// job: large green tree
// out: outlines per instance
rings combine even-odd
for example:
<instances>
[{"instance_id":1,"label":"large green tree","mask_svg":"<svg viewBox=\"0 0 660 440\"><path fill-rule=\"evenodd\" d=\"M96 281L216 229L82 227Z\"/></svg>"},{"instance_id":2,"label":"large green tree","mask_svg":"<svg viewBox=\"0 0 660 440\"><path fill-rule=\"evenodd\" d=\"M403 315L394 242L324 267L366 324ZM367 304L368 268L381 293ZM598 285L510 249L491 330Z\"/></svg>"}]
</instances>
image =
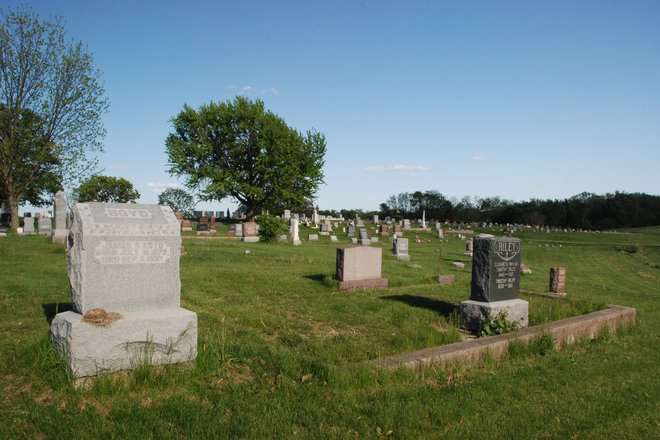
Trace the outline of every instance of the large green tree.
<instances>
[{"instance_id":1,"label":"large green tree","mask_svg":"<svg viewBox=\"0 0 660 440\"><path fill-rule=\"evenodd\" d=\"M198 110L185 105L182 111L172 119L173 131L166 139L166 149L169 160L169 170L172 175L185 176L188 188L198 188L202 200L209 201L232 197L244 205L246 217L251 219L265 209L275 212L285 207L302 206L306 199L313 197L323 180L323 168L326 149L325 135L313 130L307 131L305 135L288 126L281 117L265 109L262 100L252 101L239 95L232 101L202 105Z\"/></svg>"},{"instance_id":2,"label":"large green tree","mask_svg":"<svg viewBox=\"0 0 660 440\"><path fill-rule=\"evenodd\" d=\"M0 148L0 181L12 215L12 228L18 227L18 206L27 201L38 205L52 198L53 192L61 187L69 189L93 173L97 165L95 154L102 150L101 140L105 133L100 117L108 107L100 79L100 72L93 67L92 57L81 43L65 40L65 30L61 19L41 20L39 16L27 7L1 13L0 30L0 102L2 109Z\"/></svg>"},{"instance_id":3,"label":"large green tree","mask_svg":"<svg viewBox=\"0 0 660 440\"><path fill-rule=\"evenodd\" d=\"M182 212L187 217L192 216L196 203L193 195L180 188L166 188L158 197L158 204L168 206L175 212Z\"/></svg>"},{"instance_id":4,"label":"large green tree","mask_svg":"<svg viewBox=\"0 0 660 440\"><path fill-rule=\"evenodd\" d=\"M93 201L109 203L126 203L135 202L140 196L139 192L135 190L131 182L123 178L113 177L109 176L95 175L83 182L74 192L74 198L79 202L86 202Z\"/></svg>"}]
</instances>

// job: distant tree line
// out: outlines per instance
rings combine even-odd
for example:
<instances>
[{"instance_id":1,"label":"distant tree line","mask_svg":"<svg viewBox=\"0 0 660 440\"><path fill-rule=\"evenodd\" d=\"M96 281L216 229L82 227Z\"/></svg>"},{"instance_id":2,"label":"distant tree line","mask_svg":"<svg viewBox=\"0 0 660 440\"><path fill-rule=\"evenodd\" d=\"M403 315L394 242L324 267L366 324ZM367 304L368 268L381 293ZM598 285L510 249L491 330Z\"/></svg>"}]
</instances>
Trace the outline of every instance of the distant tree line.
<instances>
[{"instance_id":1,"label":"distant tree line","mask_svg":"<svg viewBox=\"0 0 660 440\"><path fill-rule=\"evenodd\" d=\"M380 211L374 213L399 219L404 218L421 218L424 210L427 219L475 222L512 223L582 229L609 229L660 225L660 196L637 193L616 192L612 194L598 195L586 192L563 200L549 200L532 199L528 201L516 202L495 197L465 197L459 200L455 198L448 199L437 191L416 192L412 193L402 193L390 196L380 207Z\"/></svg>"}]
</instances>

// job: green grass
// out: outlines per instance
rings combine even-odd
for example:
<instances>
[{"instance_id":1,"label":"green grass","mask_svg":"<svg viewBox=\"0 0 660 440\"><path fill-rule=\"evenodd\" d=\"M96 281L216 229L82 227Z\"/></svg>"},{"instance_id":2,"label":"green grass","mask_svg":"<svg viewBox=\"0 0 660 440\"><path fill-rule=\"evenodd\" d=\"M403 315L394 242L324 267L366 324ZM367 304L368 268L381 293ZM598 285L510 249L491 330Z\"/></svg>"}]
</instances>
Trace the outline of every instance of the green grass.
<instances>
[{"instance_id":1,"label":"green grass","mask_svg":"<svg viewBox=\"0 0 660 440\"><path fill-rule=\"evenodd\" d=\"M660 228L646 228L623 234L521 233L523 260L534 272L522 277L523 298L529 301L531 325L581 314L615 303L638 308L636 328L556 351L541 339L528 347L514 346L508 356L498 360L486 358L478 365L388 373L363 366L365 360L457 341L457 305L469 296L470 267L455 269L451 261L466 261L463 242L451 236L441 243L430 234L417 234L431 243L410 243L411 262L396 261L391 255L388 242L374 245L383 247L383 274L392 286L384 291L340 292L333 283L336 246L326 238L300 246L247 244L228 239L207 240L188 235L184 242L187 253L181 260L182 306L199 314L199 354L195 364L154 368L140 367L132 372L97 378L76 389L48 339L48 316L70 304L65 251L42 237L9 236L0 240L0 438L531 438L652 438L660 428L659 342ZM535 294L547 291L549 266L567 267L567 299L552 299ZM456 275L455 285L442 287L435 282L439 273ZM338 231L342 246L349 240Z\"/></svg>"}]
</instances>

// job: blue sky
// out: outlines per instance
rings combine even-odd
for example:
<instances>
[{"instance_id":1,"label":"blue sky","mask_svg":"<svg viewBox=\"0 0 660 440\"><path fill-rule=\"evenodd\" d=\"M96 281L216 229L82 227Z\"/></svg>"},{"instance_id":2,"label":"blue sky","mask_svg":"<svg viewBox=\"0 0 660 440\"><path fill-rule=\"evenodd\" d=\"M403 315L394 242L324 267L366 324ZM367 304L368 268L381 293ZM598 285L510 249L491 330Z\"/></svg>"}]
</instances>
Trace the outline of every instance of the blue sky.
<instances>
[{"instance_id":1,"label":"blue sky","mask_svg":"<svg viewBox=\"0 0 660 440\"><path fill-rule=\"evenodd\" d=\"M103 117L107 132L100 161L104 174L129 179L141 193L141 203L156 203L159 192L178 181L168 175L164 141L171 129L170 120L186 103L194 107L210 101L226 101L239 94L264 100L266 107L303 132L313 127L327 136L325 180L316 197L320 209L375 209L391 195L403 192L438 190L447 197L496 196L513 200L564 198L586 191L601 194L617 191L660 193L660 1L123 1L65 1L40 0L27 3L44 18L53 14L65 17L68 36L86 44L102 74L111 110ZM236 206L227 201L199 204L199 208L220 210ZM10 0L4 9L24 3Z\"/></svg>"}]
</instances>

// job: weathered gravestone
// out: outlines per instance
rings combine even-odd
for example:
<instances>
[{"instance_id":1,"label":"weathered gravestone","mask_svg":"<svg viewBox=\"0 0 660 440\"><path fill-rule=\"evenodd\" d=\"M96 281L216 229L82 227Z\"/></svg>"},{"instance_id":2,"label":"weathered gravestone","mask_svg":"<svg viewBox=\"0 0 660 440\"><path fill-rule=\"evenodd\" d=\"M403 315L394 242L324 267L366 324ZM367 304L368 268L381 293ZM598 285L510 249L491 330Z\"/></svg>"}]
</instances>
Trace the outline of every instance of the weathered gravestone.
<instances>
[{"instance_id":1,"label":"weathered gravestone","mask_svg":"<svg viewBox=\"0 0 660 440\"><path fill-rule=\"evenodd\" d=\"M319 237L319 235L317 234L309 234L308 237L308 241L318 241Z\"/></svg>"},{"instance_id":2,"label":"weathered gravestone","mask_svg":"<svg viewBox=\"0 0 660 440\"><path fill-rule=\"evenodd\" d=\"M68 239L68 270L74 310L57 314L51 323L51 333L57 349L65 359L73 376L80 377L133 368L144 364L157 365L193 361L197 353L197 314L180 307L179 261L181 241L178 221L169 207L156 205L87 203L79 203L74 206L74 219Z\"/></svg>"},{"instance_id":3,"label":"weathered gravestone","mask_svg":"<svg viewBox=\"0 0 660 440\"><path fill-rule=\"evenodd\" d=\"M197 231L197 235L208 235L209 233L208 219L206 216L202 216L198 218Z\"/></svg>"},{"instance_id":4,"label":"weathered gravestone","mask_svg":"<svg viewBox=\"0 0 660 440\"><path fill-rule=\"evenodd\" d=\"M518 325L518 327L526 327L528 323L528 302L519 299L521 250L520 239L496 237L485 234L475 237L473 246L474 252L472 265L471 300L462 301L460 307L460 321L461 327L471 331L480 331L485 324L495 319L503 318Z\"/></svg>"},{"instance_id":5,"label":"weathered gravestone","mask_svg":"<svg viewBox=\"0 0 660 440\"><path fill-rule=\"evenodd\" d=\"M190 232L192 231L192 227L191 222L190 220L183 220L181 224L181 230L184 232Z\"/></svg>"},{"instance_id":6,"label":"weathered gravestone","mask_svg":"<svg viewBox=\"0 0 660 440\"><path fill-rule=\"evenodd\" d=\"M50 236L52 233L52 217L40 216L38 220L38 226L39 230L37 234L42 235Z\"/></svg>"},{"instance_id":7,"label":"weathered gravestone","mask_svg":"<svg viewBox=\"0 0 660 440\"><path fill-rule=\"evenodd\" d=\"M387 224L384 224L380 225L380 235L383 236L388 236L389 234L389 227Z\"/></svg>"},{"instance_id":8,"label":"weathered gravestone","mask_svg":"<svg viewBox=\"0 0 660 440\"><path fill-rule=\"evenodd\" d=\"M561 295L566 295L566 269L563 267L551 267L550 270L550 274L549 289L550 293Z\"/></svg>"},{"instance_id":9,"label":"weathered gravestone","mask_svg":"<svg viewBox=\"0 0 660 440\"><path fill-rule=\"evenodd\" d=\"M242 229L242 241L247 242L258 242L259 240L257 225L255 222L244 222Z\"/></svg>"},{"instance_id":10,"label":"weathered gravestone","mask_svg":"<svg viewBox=\"0 0 660 440\"><path fill-rule=\"evenodd\" d=\"M65 196L63 191L58 191L55 196L54 213L55 228L54 230L52 239L54 243L65 244L68 235L67 226L67 220Z\"/></svg>"},{"instance_id":11,"label":"weathered gravestone","mask_svg":"<svg viewBox=\"0 0 660 440\"><path fill-rule=\"evenodd\" d=\"M301 244L301 241L299 237L299 220L295 217L291 219L291 225L290 229L292 240L293 245L297 246Z\"/></svg>"},{"instance_id":12,"label":"weathered gravestone","mask_svg":"<svg viewBox=\"0 0 660 440\"><path fill-rule=\"evenodd\" d=\"M336 270L335 277L341 291L348 291L365 288L378 289L386 288L388 284L388 280L381 277L382 257L382 248L378 247L363 246L355 247L338 248L336 256Z\"/></svg>"},{"instance_id":13,"label":"weathered gravestone","mask_svg":"<svg viewBox=\"0 0 660 440\"><path fill-rule=\"evenodd\" d=\"M409 240L406 238L398 238L393 241L393 256L394 254L398 260L410 261L410 255L408 254L409 244Z\"/></svg>"},{"instance_id":14,"label":"weathered gravestone","mask_svg":"<svg viewBox=\"0 0 660 440\"><path fill-rule=\"evenodd\" d=\"M31 235L35 233L35 222L33 217L26 216L25 218L24 216L24 222L23 233L26 235Z\"/></svg>"},{"instance_id":15,"label":"weathered gravestone","mask_svg":"<svg viewBox=\"0 0 660 440\"><path fill-rule=\"evenodd\" d=\"M229 225L229 234L232 235L242 237L243 232L243 228L242 224L238 223L234 223Z\"/></svg>"},{"instance_id":16,"label":"weathered gravestone","mask_svg":"<svg viewBox=\"0 0 660 440\"><path fill-rule=\"evenodd\" d=\"M367 231L365 228L361 228L359 232L360 235L360 239L358 241L358 243L364 246L367 246L371 244L371 240L369 239Z\"/></svg>"},{"instance_id":17,"label":"weathered gravestone","mask_svg":"<svg viewBox=\"0 0 660 440\"><path fill-rule=\"evenodd\" d=\"M465 244L466 244L465 248L466 250L464 254L467 256L472 256L473 254L473 240L466 240Z\"/></svg>"},{"instance_id":18,"label":"weathered gravestone","mask_svg":"<svg viewBox=\"0 0 660 440\"><path fill-rule=\"evenodd\" d=\"M403 235L400 225L394 225L394 235L397 237L402 237Z\"/></svg>"}]
</instances>

